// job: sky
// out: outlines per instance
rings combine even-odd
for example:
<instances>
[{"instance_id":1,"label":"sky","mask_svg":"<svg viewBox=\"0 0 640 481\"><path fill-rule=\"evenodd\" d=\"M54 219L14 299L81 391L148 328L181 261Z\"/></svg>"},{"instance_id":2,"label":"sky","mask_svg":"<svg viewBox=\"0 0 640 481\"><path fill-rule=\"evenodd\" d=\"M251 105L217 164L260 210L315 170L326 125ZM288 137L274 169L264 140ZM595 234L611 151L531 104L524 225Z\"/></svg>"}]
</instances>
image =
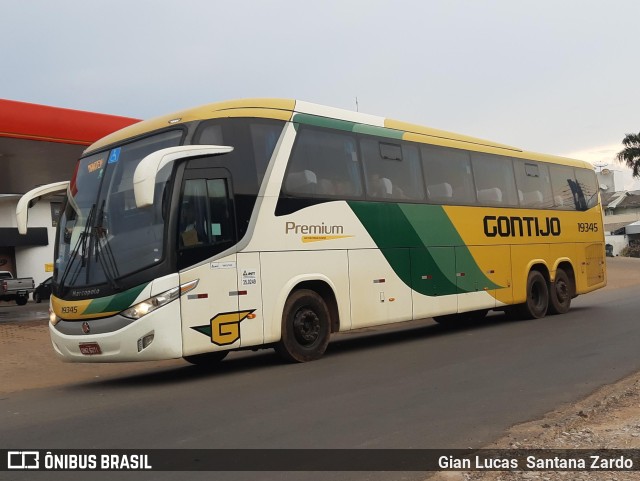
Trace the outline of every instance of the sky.
<instances>
[{"instance_id":1,"label":"sky","mask_svg":"<svg viewBox=\"0 0 640 481\"><path fill-rule=\"evenodd\" d=\"M497 141L532 151L576 157L599 163L612 163L624 134L640 132L640 65L638 61L640 2L634 0L501 0L471 1L449 0L262 0L0 0L0 98L141 118L149 118L201 104L237 98L258 97L293 98L354 110L357 96L359 111Z\"/></svg>"}]
</instances>

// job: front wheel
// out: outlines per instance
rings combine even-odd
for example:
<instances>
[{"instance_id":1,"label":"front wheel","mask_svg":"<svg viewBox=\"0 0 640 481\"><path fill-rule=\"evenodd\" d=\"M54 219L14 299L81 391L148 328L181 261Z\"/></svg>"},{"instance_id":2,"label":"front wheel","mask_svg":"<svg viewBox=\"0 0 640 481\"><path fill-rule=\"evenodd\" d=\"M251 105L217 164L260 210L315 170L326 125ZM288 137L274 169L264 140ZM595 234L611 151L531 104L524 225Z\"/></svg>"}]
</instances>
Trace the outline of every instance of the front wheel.
<instances>
[{"instance_id":1,"label":"front wheel","mask_svg":"<svg viewBox=\"0 0 640 481\"><path fill-rule=\"evenodd\" d=\"M34 292L34 301L37 303L41 303L42 299L40 293L36 292L35 294Z\"/></svg>"},{"instance_id":2,"label":"front wheel","mask_svg":"<svg viewBox=\"0 0 640 481\"><path fill-rule=\"evenodd\" d=\"M293 362L305 362L319 359L325 351L330 337L330 316L329 311L322 297L313 290L301 289L292 293L286 301L283 313L281 340L276 344L275 349L285 360Z\"/></svg>"},{"instance_id":3,"label":"front wheel","mask_svg":"<svg viewBox=\"0 0 640 481\"><path fill-rule=\"evenodd\" d=\"M17 297L16 300L17 305L22 306L26 305L28 301L29 300L25 297L19 296L21 297Z\"/></svg>"},{"instance_id":4,"label":"front wheel","mask_svg":"<svg viewBox=\"0 0 640 481\"><path fill-rule=\"evenodd\" d=\"M550 286L549 299L550 297L549 313L554 314L563 314L569 311L574 290L572 282L566 272L562 269L557 269L556 273L555 280Z\"/></svg>"},{"instance_id":5,"label":"front wheel","mask_svg":"<svg viewBox=\"0 0 640 481\"><path fill-rule=\"evenodd\" d=\"M526 293L527 293L526 302L519 306L518 313L522 319L539 319L546 315L549 305L549 291L545 277L539 271L533 270L528 274Z\"/></svg>"}]
</instances>

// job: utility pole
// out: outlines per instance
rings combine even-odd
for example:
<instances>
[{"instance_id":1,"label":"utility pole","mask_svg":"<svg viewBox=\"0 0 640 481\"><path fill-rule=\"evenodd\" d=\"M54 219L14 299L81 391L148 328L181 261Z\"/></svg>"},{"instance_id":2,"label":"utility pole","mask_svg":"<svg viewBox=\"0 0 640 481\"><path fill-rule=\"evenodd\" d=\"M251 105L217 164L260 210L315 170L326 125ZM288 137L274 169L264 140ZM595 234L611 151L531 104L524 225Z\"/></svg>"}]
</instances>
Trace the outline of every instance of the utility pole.
<instances>
[{"instance_id":1,"label":"utility pole","mask_svg":"<svg viewBox=\"0 0 640 481\"><path fill-rule=\"evenodd\" d=\"M356 107L356 111L359 112L359 105L357 95L355 98Z\"/></svg>"}]
</instances>

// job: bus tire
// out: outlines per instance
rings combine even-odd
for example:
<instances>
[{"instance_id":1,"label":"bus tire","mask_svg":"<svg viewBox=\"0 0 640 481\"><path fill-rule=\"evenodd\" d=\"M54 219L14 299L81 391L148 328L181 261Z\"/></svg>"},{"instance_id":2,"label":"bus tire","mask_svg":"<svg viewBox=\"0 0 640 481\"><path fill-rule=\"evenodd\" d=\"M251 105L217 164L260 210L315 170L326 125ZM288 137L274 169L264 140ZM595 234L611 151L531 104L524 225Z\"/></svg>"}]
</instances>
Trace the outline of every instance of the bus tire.
<instances>
[{"instance_id":1,"label":"bus tire","mask_svg":"<svg viewBox=\"0 0 640 481\"><path fill-rule=\"evenodd\" d=\"M314 291L306 289L300 289L293 292L286 301L283 312L281 340L276 344L275 348L279 355L289 362L306 362L318 359L323 355L329 342L331 327L330 313L322 297Z\"/></svg>"},{"instance_id":2,"label":"bus tire","mask_svg":"<svg viewBox=\"0 0 640 481\"><path fill-rule=\"evenodd\" d=\"M201 354L189 356L185 356L183 359L188 362L195 365L199 366L208 367L217 365L221 361L228 355L229 351L216 351L208 353Z\"/></svg>"},{"instance_id":3,"label":"bus tire","mask_svg":"<svg viewBox=\"0 0 640 481\"><path fill-rule=\"evenodd\" d=\"M562 269L557 269L554 283L549 284L549 297L550 301L549 306L549 314L563 314L569 311L574 290L570 279L566 272Z\"/></svg>"},{"instance_id":4,"label":"bus tire","mask_svg":"<svg viewBox=\"0 0 640 481\"><path fill-rule=\"evenodd\" d=\"M526 302L520 305L518 311L519 316L523 319L537 319L542 318L546 315L549 305L549 291L545 277L538 270L531 270L528 275L526 293Z\"/></svg>"}]
</instances>

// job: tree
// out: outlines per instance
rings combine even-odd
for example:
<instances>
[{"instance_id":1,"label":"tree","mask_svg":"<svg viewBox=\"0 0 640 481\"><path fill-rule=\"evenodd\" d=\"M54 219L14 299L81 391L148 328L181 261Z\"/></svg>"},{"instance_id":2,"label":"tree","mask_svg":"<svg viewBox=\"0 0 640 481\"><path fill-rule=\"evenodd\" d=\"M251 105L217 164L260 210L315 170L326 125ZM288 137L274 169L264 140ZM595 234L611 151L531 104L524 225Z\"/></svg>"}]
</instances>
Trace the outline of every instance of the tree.
<instances>
[{"instance_id":1,"label":"tree","mask_svg":"<svg viewBox=\"0 0 640 481\"><path fill-rule=\"evenodd\" d=\"M622 142L624 147L624 149L617 154L616 159L620 162L625 164L633 170L633 177L640 178L640 133L636 134L626 134Z\"/></svg>"}]
</instances>

